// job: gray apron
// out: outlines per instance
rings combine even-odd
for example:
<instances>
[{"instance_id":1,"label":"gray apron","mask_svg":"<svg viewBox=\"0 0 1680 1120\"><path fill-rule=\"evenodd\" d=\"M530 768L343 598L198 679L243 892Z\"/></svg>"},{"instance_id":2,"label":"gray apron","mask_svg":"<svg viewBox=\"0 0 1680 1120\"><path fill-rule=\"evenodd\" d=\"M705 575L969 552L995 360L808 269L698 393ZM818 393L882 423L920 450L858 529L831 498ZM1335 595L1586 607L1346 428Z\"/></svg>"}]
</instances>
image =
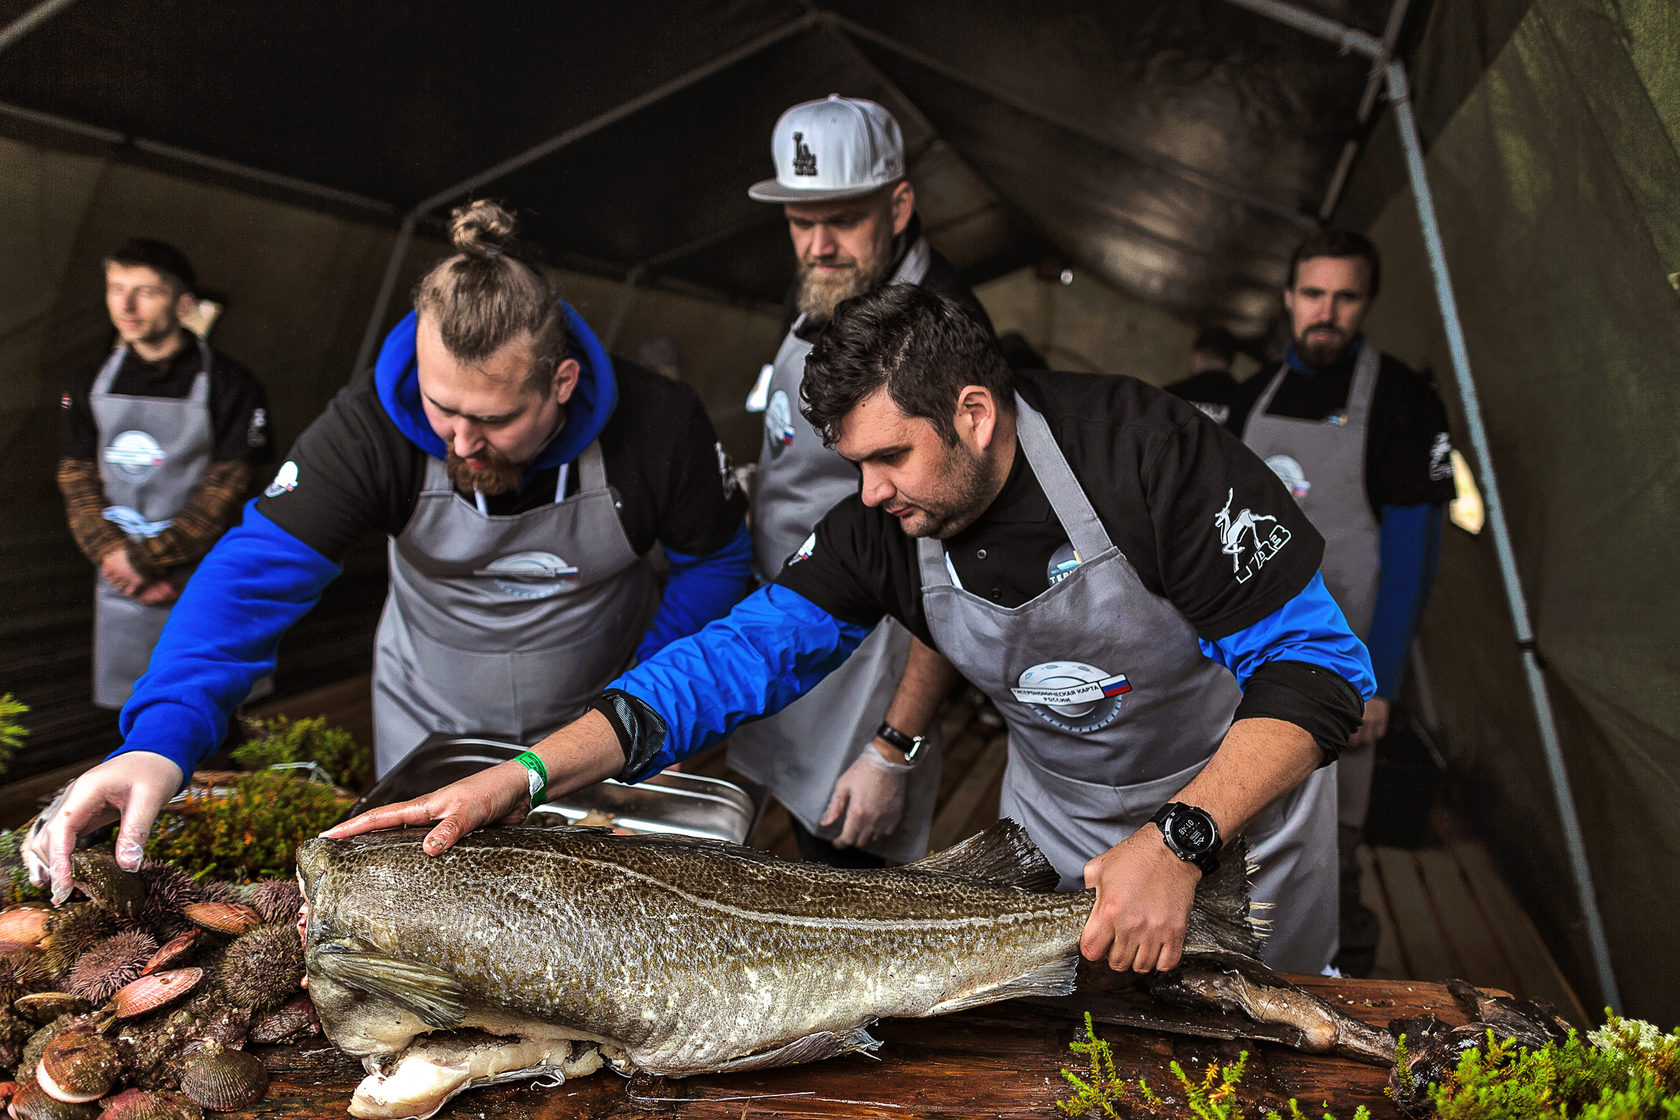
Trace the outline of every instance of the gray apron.
<instances>
[{"instance_id":1,"label":"gray apron","mask_svg":"<svg viewBox=\"0 0 1680 1120\"><path fill-rule=\"evenodd\" d=\"M107 505L103 515L131 538L152 538L168 529L207 474L212 458L214 434L209 405L212 353L206 341L195 336L202 365L186 398L117 395L109 391L129 349L116 348L96 375L88 401L101 439L99 470ZM143 605L96 578L93 660L93 702L102 708L120 709L132 692L133 684L145 670L172 607ZM257 683L262 692L273 685L269 677Z\"/></svg>"},{"instance_id":2,"label":"gray apron","mask_svg":"<svg viewBox=\"0 0 1680 1120\"><path fill-rule=\"evenodd\" d=\"M659 587L648 562L632 549L617 512L617 498L607 483L598 443L592 442L577 461L579 492L562 501L567 469L560 470L555 503L514 516L485 514L455 490L442 461L428 456L425 481L410 521L389 546L390 588L377 635L373 695L377 771L381 776L433 732L476 734L524 743L534 741L582 713L607 682L627 668L657 606Z\"/></svg>"},{"instance_id":3,"label":"gray apron","mask_svg":"<svg viewBox=\"0 0 1680 1120\"><path fill-rule=\"evenodd\" d=\"M732 768L768 789L811 833L832 840L841 827L817 828L837 780L869 745L893 697L906 664L911 636L898 622L885 618L845 663L810 693L778 714L737 729L728 740L727 761ZM798 411L804 364L812 344L798 337L802 315L782 341L773 366L751 518L755 568L761 582L771 582L829 509L859 491L859 470L828 446ZM937 725L926 730L929 742L908 784L903 815L897 830L865 849L891 861L908 862L925 856L943 755ZM917 238L887 283L919 283L926 275L932 253L925 238Z\"/></svg>"},{"instance_id":4,"label":"gray apron","mask_svg":"<svg viewBox=\"0 0 1680 1120\"><path fill-rule=\"evenodd\" d=\"M1342 610L1353 632L1363 641L1369 636L1380 573L1380 526L1371 512L1365 486L1365 457L1371 403L1380 366L1380 352L1367 339L1355 363L1342 423L1273 416L1266 412L1289 370L1281 368L1255 403L1244 430L1243 441L1277 473L1326 542L1321 572L1328 590ZM1344 826L1362 828L1368 808L1375 753L1374 746L1344 751L1337 762L1339 817Z\"/></svg>"},{"instance_id":5,"label":"gray apron","mask_svg":"<svg viewBox=\"0 0 1680 1120\"><path fill-rule=\"evenodd\" d=\"M1009 754L999 814L1020 821L1059 872L1063 890L1083 887L1083 864L1139 829L1207 764L1228 730L1241 694L1229 672L1202 655L1193 626L1166 600L1150 592L1110 538L1056 445L1043 417L1017 396L1018 431L1023 451L1073 546L1078 565L1037 597L1012 609L968 593L954 583L941 543L925 537L917 541L924 611L939 650L995 703L1009 727ZM1270 965L1291 971L1319 972L1337 951L1336 840L1332 780L1322 769L1260 812L1248 826L1256 902L1270 902L1271 934L1262 954Z\"/></svg>"}]
</instances>

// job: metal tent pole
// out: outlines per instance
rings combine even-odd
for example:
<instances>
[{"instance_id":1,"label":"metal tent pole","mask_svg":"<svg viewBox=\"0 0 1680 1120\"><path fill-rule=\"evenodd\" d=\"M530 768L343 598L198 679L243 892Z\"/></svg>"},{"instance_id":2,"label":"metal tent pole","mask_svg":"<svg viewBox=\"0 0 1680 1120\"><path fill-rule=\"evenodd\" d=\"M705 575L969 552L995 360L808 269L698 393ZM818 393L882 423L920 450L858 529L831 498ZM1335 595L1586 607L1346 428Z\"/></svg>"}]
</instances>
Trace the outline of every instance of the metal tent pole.
<instances>
[{"instance_id":1,"label":"metal tent pole","mask_svg":"<svg viewBox=\"0 0 1680 1120\"><path fill-rule=\"evenodd\" d=\"M1564 835L1566 848L1602 996L1612 1010L1620 1012L1621 1002L1573 797L1512 548L1487 435L1474 386L1460 318L1456 306L1410 98L1406 72L1400 61L1389 59L1383 43L1368 34L1276 0L1226 0L1231 3L1382 62L1432 274L1458 392L1480 471L1485 506L1532 704Z\"/></svg>"},{"instance_id":2,"label":"metal tent pole","mask_svg":"<svg viewBox=\"0 0 1680 1120\"><path fill-rule=\"evenodd\" d=\"M28 35L37 27L76 2L76 0L44 0L29 11L21 15L10 24L0 29L0 50L4 50L18 40Z\"/></svg>"},{"instance_id":3,"label":"metal tent pole","mask_svg":"<svg viewBox=\"0 0 1680 1120\"><path fill-rule=\"evenodd\" d=\"M403 219L389 258L381 285L350 375L352 379L369 365L380 337L382 324L394 293L395 286L413 234L417 219L416 213L411 211Z\"/></svg>"},{"instance_id":4,"label":"metal tent pole","mask_svg":"<svg viewBox=\"0 0 1680 1120\"><path fill-rule=\"evenodd\" d=\"M1612 1010L1619 1013L1622 1006L1584 844L1582 832L1543 675L1501 499L1489 442L1471 377L1468 356L1423 161L1423 154L1410 104L1405 68L1395 59L1386 66L1389 91L1435 286L1466 424L1481 469L1483 497L1530 694L1561 822L1568 856L1603 997Z\"/></svg>"}]
</instances>

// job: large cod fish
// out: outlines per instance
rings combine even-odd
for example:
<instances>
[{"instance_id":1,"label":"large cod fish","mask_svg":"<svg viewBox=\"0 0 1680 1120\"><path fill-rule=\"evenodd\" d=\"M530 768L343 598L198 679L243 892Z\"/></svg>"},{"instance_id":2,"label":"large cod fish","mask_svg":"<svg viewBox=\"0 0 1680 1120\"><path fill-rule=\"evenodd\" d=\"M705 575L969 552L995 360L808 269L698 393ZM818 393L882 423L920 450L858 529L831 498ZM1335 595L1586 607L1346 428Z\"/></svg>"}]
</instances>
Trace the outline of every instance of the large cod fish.
<instances>
[{"instance_id":1,"label":"large cod fish","mask_svg":"<svg viewBox=\"0 0 1680 1120\"><path fill-rule=\"evenodd\" d=\"M1073 988L1079 941L1095 892L1047 893L1058 877L1019 825L1007 820L960 844L903 868L847 870L791 861L723 842L562 827L491 828L471 833L441 856L423 854L421 829L306 842L298 853L308 985L326 1035L369 1070L349 1109L357 1117L428 1116L463 1088L521 1078L565 1079L611 1066L673 1077L802 1063L879 1046L866 1029L878 1017L928 1017L1017 996L1068 994ZM1185 950L1255 952L1241 855L1201 885Z\"/></svg>"}]
</instances>

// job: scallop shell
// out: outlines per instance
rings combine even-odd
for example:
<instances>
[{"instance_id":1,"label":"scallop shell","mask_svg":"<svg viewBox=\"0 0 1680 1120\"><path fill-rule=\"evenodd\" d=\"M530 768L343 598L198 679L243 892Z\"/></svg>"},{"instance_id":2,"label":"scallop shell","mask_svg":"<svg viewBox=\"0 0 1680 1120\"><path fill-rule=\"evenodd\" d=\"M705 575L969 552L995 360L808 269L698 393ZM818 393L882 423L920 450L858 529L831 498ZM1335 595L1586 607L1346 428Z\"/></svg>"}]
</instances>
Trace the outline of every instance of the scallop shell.
<instances>
[{"instance_id":1,"label":"scallop shell","mask_svg":"<svg viewBox=\"0 0 1680 1120\"><path fill-rule=\"evenodd\" d=\"M37 946L46 938L51 911L44 906L25 904L0 911L0 942L12 943L10 947Z\"/></svg>"},{"instance_id":2,"label":"scallop shell","mask_svg":"<svg viewBox=\"0 0 1680 1120\"><path fill-rule=\"evenodd\" d=\"M181 910L185 917L195 925L207 930L228 935L238 935L261 923L261 916L252 908L239 903L219 902L200 902L187 905Z\"/></svg>"},{"instance_id":3,"label":"scallop shell","mask_svg":"<svg viewBox=\"0 0 1680 1120\"><path fill-rule=\"evenodd\" d=\"M143 976L181 964L190 958L204 935L204 931L194 928L185 931L175 936L158 949L141 970Z\"/></svg>"},{"instance_id":4,"label":"scallop shell","mask_svg":"<svg viewBox=\"0 0 1680 1120\"><path fill-rule=\"evenodd\" d=\"M195 967L157 972L134 979L113 996L117 1018L132 1018L161 1008L184 996L197 987L204 975L203 970Z\"/></svg>"},{"instance_id":5,"label":"scallop shell","mask_svg":"<svg viewBox=\"0 0 1680 1120\"><path fill-rule=\"evenodd\" d=\"M21 997L14 1002L13 1007L31 1020L39 1024L49 1023L61 1015L83 1015L92 1009L92 1003L83 997L66 992L52 991L35 993Z\"/></svg>"},{"instance_id":6,"label":"scallop shell","mask_svg":"<svg viewBox=\"0 0 1680 1120\"><path fill-rule=\"evenodd\" d=\"M226 1047L212 1039L205 1041L185 1059L181 1074L181 1091L194 1102L212 1111L231 1111L247 1107L262 1099L266 1094L269 1079L263 1063L253 1055Z\"/></svg>"},{"instance_id":7,"label":"scallop shell","mask_svg":"<svg viewBox=\"0 0 1680 1120\"><path fill-rule=\"evenodd\" d=\"M96 1100L110 1092L121 1069L116 1046L102 1036L87 1030L73 1030L60 1036L47 1046L36 1069L36 1079L51 1097L67 1103L83 1103Z\"/></svg>"},{"instance_id":8,"label":"scallop shell","mask_svg":"<svg viewBox=\"0 0 1680 1120\"><path fill-rule=\"evenodd\" d=\"M130 1087L105 1101L99 1120L202 1120L203 1112L200 1107L180 1093L162 1090L145 1090Z\"/></svg>"},{"instance_id":9,"label":"scallop shell","mask_svg":"<svg viewBox=\"0 0 1680 1120\"><path fill-rule=\"evenodd\" d=\"M8 1107L9 1114L16 1120L97 1120L99 1110L96 1105L89 1103L67 1103L52 1097L45 1091L40 1082L36 1081L20 1089L13 1097Z\"/></svg>"}]
</instances>

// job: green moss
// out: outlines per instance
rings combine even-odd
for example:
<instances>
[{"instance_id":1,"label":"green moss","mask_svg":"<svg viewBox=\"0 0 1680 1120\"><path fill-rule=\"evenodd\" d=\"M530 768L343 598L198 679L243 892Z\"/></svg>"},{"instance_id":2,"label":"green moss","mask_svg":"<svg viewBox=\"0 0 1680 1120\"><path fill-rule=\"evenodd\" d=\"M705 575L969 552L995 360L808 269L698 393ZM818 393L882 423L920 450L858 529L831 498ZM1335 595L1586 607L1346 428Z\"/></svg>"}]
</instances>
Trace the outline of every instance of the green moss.
<instances>
[{"instance_id":1,"label":"green moss","mask_svg":"<svg viewBox=\"0 0 1680 1120\"><path fill-rule=\"evenodd\" d=\"M190 800L180 811L161 814L145 849L148 857L192 869L195 878L209 877L243 884L262 878L290 877L294 872L297 845L338 821L351 802L338 796L332 788L300 778L287 771L262 770L235 778L224 796Z\"/></svg>"},{"instance_id":2,"label":"green moss","mask_svg":"<svg viewBox=\"0 0 1680 1120\"><path fill-rule=\"evenodd\" d=\"M28 706L14 699L13 695L9 692L0 697L0 775L5 773L11 759L29 732L18 722L18 718L30 710Z\"/></svg>"},{"instance_id":3,"label":"green moss","mask_svg":"<svg viewBox=\"0 0 1680 1120\"><path fill-rule=\"evenodd\" d=\"M362 788L371 775L372 754L344 729L327 727L324 716L295 720L283 715L266 720L245 720L245 727L249 740L233 750L233 758L242 766L255 770L286 763L313 763L320 767L334 784L354 788Z\"/></svg>"}]
</instances>

